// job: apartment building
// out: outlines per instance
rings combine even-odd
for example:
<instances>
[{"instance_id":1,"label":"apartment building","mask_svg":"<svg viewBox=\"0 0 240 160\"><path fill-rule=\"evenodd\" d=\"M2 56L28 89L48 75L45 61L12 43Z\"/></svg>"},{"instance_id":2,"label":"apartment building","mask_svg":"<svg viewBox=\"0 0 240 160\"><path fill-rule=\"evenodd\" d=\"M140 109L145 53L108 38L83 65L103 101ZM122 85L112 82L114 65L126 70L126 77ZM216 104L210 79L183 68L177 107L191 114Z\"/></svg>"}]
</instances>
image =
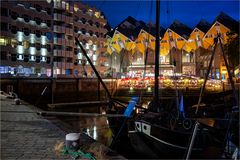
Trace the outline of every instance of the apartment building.
<instances>
[{"instance_id":1,"label":"apartment building","mask_svg":"<svg viewBox=\"0 0 240 160\"><path fill-rule=\"evenodd\" d=\"M69 77L94 76L90 67L79 49L75 44L74 37L78 37L80 41L87 51L89 56L98 70L103 74L109 65L107 60L106 51L104 44L106 40L105 35L107 32L106 26L107 22L101 11L80 2L59 0L27 1L22 0L10 1L1 1L1 32L0 36L1 58L0 72L2 76L22 76L45 77Z\"/></svg>"}]
</instances>

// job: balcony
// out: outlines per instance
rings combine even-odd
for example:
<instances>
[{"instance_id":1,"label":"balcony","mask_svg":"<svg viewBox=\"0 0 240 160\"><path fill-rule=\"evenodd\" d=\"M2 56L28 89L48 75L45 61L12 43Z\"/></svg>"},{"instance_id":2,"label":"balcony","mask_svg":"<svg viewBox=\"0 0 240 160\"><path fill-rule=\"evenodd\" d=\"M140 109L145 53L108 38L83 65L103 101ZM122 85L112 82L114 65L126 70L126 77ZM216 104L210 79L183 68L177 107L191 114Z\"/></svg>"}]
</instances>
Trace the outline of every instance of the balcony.
<instances>
[{"instance_id":1,"label":"balcony","mask_svg":"<svg viewBox=\"0 0 240 160\"><path fill-rule=\"evenodd\" d=\"M66 65L66 69L73 69L73 63L65 63Z\"/></svg>"},{"instance_id":2,"label":"balcony","mask_svg":"<svg viewBox=\"0 0 240 160\"><path fill-rule=\"evenodd\" d=\"M65 69L65 63L63 62L55 62L53 63L54 67Z\"/></svg>"},{"instance_id":3,"label":"balcony","mask_svg":"<svg viewBox=\"0 0 240 160\"><path fill-rule=\"evenodd\" d=\"M73 42L75 41L71 40L66 40L66 46L73 46L74 43Z\"/></svg>"},{"instance_id":4,"label":"balcony","mask_svg":"<svg viewBox=\"0 0 240 160\"><path fill-rule=\"evenodd\" d=\"M65 21L66 20L66 16L61 14L55 13L54 14L53 19L57 21Z\"/></svg>"},{"instance_id":5,"label":"balcony","mask_svg":"<svg viewBox=\"0 0 240 160\"><path fill-rule=\"evenodd\" d=\"M73 33L73 29L71 28L66 28L65 33L68 35L72 35Z\"/></svg>"},{"instance_id":6,"label":"balcony","mask_svg":"<svg viewBox=\"0 0 240 160\"><path fill-rule=\"evenodd\" d=\"M63 33L65 32L65 27L61 26L57 26L55 25L54 24L53 29L54 32Z\"/></svg>"},{"instance_id":7,"label":"balcony","mask_svg":"<svg viewBox=\"0 0 240 160\"><path fill-rule=\"evenodd\" d=\"M67 57L71 57L72 59L73 55L73 51L65 51L65 56Z\"/></svg>"},{"instance_id":8,"label":"balcony","mask_svg":"<svg viewBox=\"0 0 240 160\"><path fill-rule=\"evenodd\" d=\"M65 45L66 40L62 38L54 38L54 44Z\"/></svg>"},{"instance_id":9,"label":"balcony","mask_svg":"<svg viewBox=\"0 0 240 160\"><path fill-rule=\"evenodd\" d=\"M65 57L65 51L57 49L55 49L54 48L53 53L54 56Z\"/></svg>"},{"instance_id":10,"label":"balcony","mask_svg":"<svg viewBox=\"0 0 240 160\"><path fill-rule=\"evenodd\" d=\"M42 22L40 25L40 26L44 28L48 28L47 24Z\"/></svg>"},{"instance_id":11,"label":"balcony","mask_svg":"<svg viewBox=\"0 0 240 160\"><path fill-rule=\"evenodd\" d=\"M65 20L65 23L73 23L73 17L68 16L64 16Z\"/></svg>"},{"instance_id":12,"label":"balcony","mask_svg":"<svg viewBox=\"0 0 240 160\"><path fill-rule=\"evenodd\" d=\"M65 5L60 2L54 2L54 8L65 10L66 6L65 8Z\"/></svg>"}]
</instances>

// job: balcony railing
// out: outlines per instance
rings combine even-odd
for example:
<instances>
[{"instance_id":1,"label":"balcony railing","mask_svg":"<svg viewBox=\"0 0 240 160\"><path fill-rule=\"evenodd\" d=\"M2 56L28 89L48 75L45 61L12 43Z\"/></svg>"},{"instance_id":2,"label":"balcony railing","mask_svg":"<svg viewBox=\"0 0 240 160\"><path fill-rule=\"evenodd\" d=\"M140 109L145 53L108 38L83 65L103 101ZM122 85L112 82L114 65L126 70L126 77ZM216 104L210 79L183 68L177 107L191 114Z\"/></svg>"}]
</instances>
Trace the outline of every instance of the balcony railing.
<instances>
[{"instance_id":1,"label":"balcony railing","mask_svg":"<svg viewBox=\"0 0 240 160\"><path fill-rule=\"evenodd\" d=\"M54 33L55 32L64 33L65 31L65 27L61 26L58 26L54 25L53 28Z\"/></svg>"},{"instance_id":2,"label":"balcony railing","mask_svg":"<svg viewBox=\"0 0 240 160\"><path fill-rule=\"evenodd\" d=\"M65 44L66 40L62 38L54 38L54 44L58 44L61 45Z\"/></svg>"},{"instance_id":3,"label":"balcony railing","mask_svg":"<svg viewBox=\"0 0 240 160\"><path fill-rule=\"evenodd\" d=\"M65 56L65 52L63 50L55 49L53 51L53 55L55 56L59 56L64 57Z\"/></svg>"},{"instance_id":4,"label":"balcony railing","mask_svg":"<svg viewBox=\"0 0 240 160\"><path fill-rule=\"evenodd\" d=\"M54 8L66 10L64 9L66 8L64 4L61 3L61 1L59 2L54 2Z\"/></svg>"},{"instance_id":5,"label":"balcony railing","mask_svg":"<svg viewBox=\"0 0 240 160\"><path fill-rule=\"evenodd\" d=\"M65 69L65 62L55 62L53 63L54 67Z\"/></svg>"},{"instance_id":6,"label":"balcony railing","mask_svg":"<svg viewBox=\"0 0 240 160\"><path fill-rule=\"evenodd\" d=\"M56 13L55 12L53 16L54 20L65 21L66 20L66 16L61 14Z\"/></svg>"}]
</instances>

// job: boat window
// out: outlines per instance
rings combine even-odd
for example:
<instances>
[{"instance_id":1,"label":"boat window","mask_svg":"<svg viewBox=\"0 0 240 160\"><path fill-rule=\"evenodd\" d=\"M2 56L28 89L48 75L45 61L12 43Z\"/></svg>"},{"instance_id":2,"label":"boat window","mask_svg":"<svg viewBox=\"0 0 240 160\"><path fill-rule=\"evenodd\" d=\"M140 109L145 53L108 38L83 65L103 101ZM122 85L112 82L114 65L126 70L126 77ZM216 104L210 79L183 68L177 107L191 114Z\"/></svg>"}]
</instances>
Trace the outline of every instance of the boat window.
<instances>
[{"instance_id":1,"label":"boat window","mask_svg":"<svg viewBox=\"0 0 240 160\"><path fill-rule=\"evenodd\" d=\"M143 127L145 131L147 129L148 128L144 125Z\"/></svg>"}]
</instances>

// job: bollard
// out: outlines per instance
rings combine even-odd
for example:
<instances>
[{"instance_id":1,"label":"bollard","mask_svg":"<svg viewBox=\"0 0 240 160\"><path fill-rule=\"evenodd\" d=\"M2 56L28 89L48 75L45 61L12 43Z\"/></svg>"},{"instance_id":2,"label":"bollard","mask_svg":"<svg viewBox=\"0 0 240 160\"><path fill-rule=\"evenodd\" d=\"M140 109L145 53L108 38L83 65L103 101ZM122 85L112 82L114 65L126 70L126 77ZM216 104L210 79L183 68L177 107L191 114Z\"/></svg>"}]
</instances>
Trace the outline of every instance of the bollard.
<instances>
[{"instance_id":1,"label":"bollard","mask_svg":"<svg viewBox=\"0 0 240 160\"><path fill-rule=\"evenodd\" d=\"M80 145L80 134L78 133L70 133L66 135L66 149L68 150L77 151L79 149Z\"/></svg>"},{"instance_id":2,"label":"bollard","mask_svg":"<svg viewBox=\"0 0 240 160\"><path fill-rule=\"evenodd\" d=\"M20 99L19 98L15 98L14 100L16 105L20 105Z\"/></svg>"}]
</instances>

